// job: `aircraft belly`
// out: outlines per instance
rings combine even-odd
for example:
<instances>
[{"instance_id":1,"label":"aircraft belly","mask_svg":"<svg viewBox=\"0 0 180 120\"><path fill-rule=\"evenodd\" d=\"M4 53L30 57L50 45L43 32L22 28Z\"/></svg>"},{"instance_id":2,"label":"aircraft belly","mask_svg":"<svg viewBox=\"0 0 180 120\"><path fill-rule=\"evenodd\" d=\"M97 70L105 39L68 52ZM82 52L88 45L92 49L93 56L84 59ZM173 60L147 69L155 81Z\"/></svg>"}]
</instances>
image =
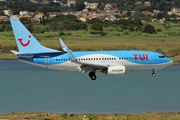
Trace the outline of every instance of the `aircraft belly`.
<instances>
[{"instance_id":1,"label":"aircraft belly","mask_svg":"<svg viewBox=\"0 0 180 120\"><path fill-rule=\"evenodd\" d=\"M59 70L72 71L78 71L79 69L78 68L80 65L69 61L67 62L66 62L58 64L53 65L49 65L48 68Z\"/></svg>"}]
</instances>

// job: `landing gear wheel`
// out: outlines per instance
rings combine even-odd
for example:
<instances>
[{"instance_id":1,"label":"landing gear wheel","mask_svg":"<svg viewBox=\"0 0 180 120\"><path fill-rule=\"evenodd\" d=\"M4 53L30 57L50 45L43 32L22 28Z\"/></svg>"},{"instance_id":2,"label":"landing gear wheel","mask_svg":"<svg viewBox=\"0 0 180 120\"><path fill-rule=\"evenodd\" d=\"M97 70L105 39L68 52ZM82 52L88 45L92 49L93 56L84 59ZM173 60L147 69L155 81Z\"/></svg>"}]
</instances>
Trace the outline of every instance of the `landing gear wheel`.
<instances>
[{"instance_id":1,"label":"landing gear wheel","mask_svg":"<svg viewBox=\"0 0 180 120\"><path fill-rule=\"evenodd\" d=\"M89 73L89 77L93 80L96 80L96 76L94 71L92 71Z\"/></svg>"},{"instance_id":2,"label":"landing gear wheel","mask_svg":"<svg viewBox=\"0 0 180 120\"><path fill-rule=\"evenodd\" d=\"M152 76L155 77L157 75L154 73L152 73Z\"/></svg>"},{"instance_id":3,"label":"landing gear wheel","mask_svg":"<svg viewBox=\"0 0 180 120\"><path fill-rule=\"evenodd\" d=\"M91 77L92 80L96 80L96 76L94 75L92 76Z\"/></svg>"},{"instance_id":4,"label":"landing gear wheel","mask_svg":"<svg viewBox=\"0 0 180 120\"><path fill-rule=\"evenodd\" d=\"M156 70L152 69L152 76L155 77L156 76L155 71Z\"/></svg>"}]
</instances>

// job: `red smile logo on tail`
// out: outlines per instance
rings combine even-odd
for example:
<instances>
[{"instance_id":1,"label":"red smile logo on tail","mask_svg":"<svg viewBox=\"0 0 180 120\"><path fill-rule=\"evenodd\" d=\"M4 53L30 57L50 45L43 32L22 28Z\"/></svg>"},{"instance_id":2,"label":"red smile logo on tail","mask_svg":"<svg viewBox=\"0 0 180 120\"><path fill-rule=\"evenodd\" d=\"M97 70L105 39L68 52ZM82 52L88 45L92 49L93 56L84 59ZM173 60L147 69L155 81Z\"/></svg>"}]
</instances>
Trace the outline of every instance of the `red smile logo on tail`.
<instances>
[{"instance_id":1,"label":"red smile logo on tail","mask_svg":"<svg viewBox=\"0 0 180 120\"><path fill-rule=\"evenodd\" d=\"M24 39L20 38L17 40L20 41L20 44L25 47L29 45L30 41L29 39L28 42L26 44L22 43L22 40ZM31 35L29 35L29 38L31 38Z\"/></svg>"}]
</instances>

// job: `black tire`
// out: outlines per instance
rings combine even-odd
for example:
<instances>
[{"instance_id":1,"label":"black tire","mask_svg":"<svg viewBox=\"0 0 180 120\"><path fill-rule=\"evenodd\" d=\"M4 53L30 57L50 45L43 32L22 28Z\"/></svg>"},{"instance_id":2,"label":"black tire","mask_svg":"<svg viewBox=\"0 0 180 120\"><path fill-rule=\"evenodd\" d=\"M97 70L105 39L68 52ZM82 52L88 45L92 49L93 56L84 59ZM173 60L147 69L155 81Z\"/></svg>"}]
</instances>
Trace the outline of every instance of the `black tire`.
<instances>
[{"instance_id":1,"label":"black tire","mask_svg":"<svg viewBox=\"0 0 180 120\"><path fill-rule=\"evenodd\" d=\"M155 77L157 75L154 73L152 73L152 76Z\"/></svg>"},{"instance_id":2,"label":"black tire","mask_svg":"<svg viewBox=\"0 0 180 120\"><path fill-rule=\"evenodd\" d=\"M96 80L96 76L94 71L92 71L89 73L89 77L93 80Z\"/></svg>"},{"instance_id":3,"label":"black tire","mask_svg":"<svg viewBox=\"0 0 180 120\"><path fill-rule=\"evenodd\" d=\"M89 73L89 77L93 76L94 75L96 74L92 71Z\"/></svg>"}]
</instances>

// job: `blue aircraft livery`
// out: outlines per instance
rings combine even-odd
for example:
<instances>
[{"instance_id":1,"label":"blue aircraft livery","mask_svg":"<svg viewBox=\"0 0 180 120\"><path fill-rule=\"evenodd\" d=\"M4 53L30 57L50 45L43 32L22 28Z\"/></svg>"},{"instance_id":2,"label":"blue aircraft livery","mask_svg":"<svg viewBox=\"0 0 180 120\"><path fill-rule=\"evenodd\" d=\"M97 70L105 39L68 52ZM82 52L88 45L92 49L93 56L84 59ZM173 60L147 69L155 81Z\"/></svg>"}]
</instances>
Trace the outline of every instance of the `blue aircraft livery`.
<instances>
[{"instance_id":1,"label":"blue aircraft livery","mask_svg":"<svg viewBox=\"0 0 180 120\"><path fill-rule=\"evenodd\" d=\"M111 76L125 75L126 74L126 70L143 70L152 69L152 74L153 78L156 75L154 71L161 68L165 67L171 64L172 64L173 61L162 54L156 52L148 51L129 50L115 51L73 51L69 49L68 48L61 39L59 39L61 44L64 51L60 51L48 48L41 45L36 39L26 28L17 18L11 18L10 20L13 30L17 45L18 46L19 52L17 51L11 50L17 57L19 60L24 62L42 67L50 68L51 69L71 71L78 71L83 73L85 72L89 72L89 77L93 80L97 79L96 78L95 72L99 71L108 75Z\"/></svg>"}]
</instances>

